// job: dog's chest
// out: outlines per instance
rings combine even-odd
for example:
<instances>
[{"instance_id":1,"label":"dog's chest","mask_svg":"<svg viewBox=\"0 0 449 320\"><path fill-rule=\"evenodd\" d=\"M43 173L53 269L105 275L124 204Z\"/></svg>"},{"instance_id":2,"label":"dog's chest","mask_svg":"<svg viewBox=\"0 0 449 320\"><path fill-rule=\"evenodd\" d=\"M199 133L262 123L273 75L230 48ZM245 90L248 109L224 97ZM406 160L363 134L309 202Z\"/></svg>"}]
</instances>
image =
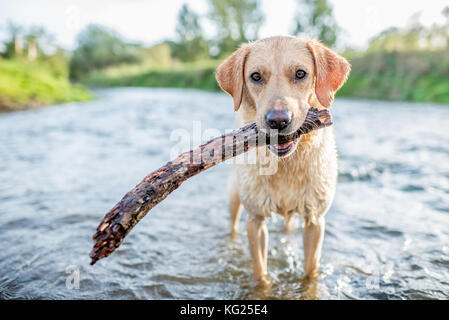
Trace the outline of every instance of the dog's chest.
<instances>
[{"instance_id":1,"label":"dog's chest","mask_svg":"<svg viewBox=\"0 0 449 320\"><path fill-rule=\"evenodd\" d=\"M306 150L298 154L296 161L289 161L284 164L280 163L278 171L275 175L266 176L263 182L264 188L267 195L271 200L272 206L271 210L282 215L288 214L295 211L305 215L309 215L320 210L327 198L327 194L330 192L332 187L330 182L328 173L323 172L323 159L320 157L319 150ZM328 158L324 165L329 165Z\"/></svg>"},{"instance_id":2,"label":"dog's chest","mask_svg":"<svg viewBox=\"0 0 449 320\"><path fill-rule=\"evenodd\" d=\"M315 217L326 211L332 201L337 177L337 163L335 145L332 132L327 134L330 136L316 137L319 141L314 144L299 145L298 152L288 158L277 162L277 168L273 174L262 174L255 166L239 169L240 190L239 194L245 207L257 214L268 216L273 212L283 215L298 212L304 217L309 216Z\"/></svg>"}]
</instances>

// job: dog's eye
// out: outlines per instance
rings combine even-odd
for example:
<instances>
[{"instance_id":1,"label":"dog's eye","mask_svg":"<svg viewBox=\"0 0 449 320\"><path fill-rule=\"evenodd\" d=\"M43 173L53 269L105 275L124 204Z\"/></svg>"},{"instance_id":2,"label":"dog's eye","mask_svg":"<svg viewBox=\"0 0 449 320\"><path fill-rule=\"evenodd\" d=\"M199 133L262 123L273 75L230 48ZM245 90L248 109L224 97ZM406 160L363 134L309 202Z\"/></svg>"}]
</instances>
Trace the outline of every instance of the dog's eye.
<instances>
[{"instance_id":1,"label":"dog's eye","mask_svg":"<svg viewBox=\"0 0 449 320\"><path fill-rule=\"evenodd\" d=\"M262 80L262 76L259 74L261 73L255 72L250 75L252 76L250 76L253 81L258 82Z\"/></svg>"},{"instance_id":2,"label":"dog's eye","mask_svg":"<svg viewBox=\"0 0 449 320\"><path fill-rule=\"evenodd\" d=\"M297 70L296 73L296 78L299 79L303 79L306 75L307 73L303 70L299 69L301 70Z\"/></svg>"}]
</instances>

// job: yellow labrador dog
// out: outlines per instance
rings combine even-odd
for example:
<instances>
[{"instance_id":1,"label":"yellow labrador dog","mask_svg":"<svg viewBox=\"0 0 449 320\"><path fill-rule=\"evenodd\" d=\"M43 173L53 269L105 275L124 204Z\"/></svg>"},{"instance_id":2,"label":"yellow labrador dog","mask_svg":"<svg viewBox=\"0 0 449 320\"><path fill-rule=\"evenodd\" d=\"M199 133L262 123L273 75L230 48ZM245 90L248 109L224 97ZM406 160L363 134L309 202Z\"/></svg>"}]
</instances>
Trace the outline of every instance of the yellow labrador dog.
<instances>
[{"instance_id":1,"label":"yellow labrador dog","mask_svg":"<svg viewBox=\"0 0 449 320\"><path fill-rule=\"evenodd\" d=\"M253 264L254 279L264 283L269 282L266 275L267 269L268 232L265 220L273 211L284 217L287 229L294 214L299 213L304 219L303 237L305 277L317 277L325 226L325 215L333 200L337 179L337 157L333 129L329 127L315 131L289 143L261 147L257 150L256 163L238 164L232 166L229 205L232 230L236 232L243 204L248 214L246 224L250 250ZM242 45L216 69L216 78L221 88L233 97L235 110L238 111L236 126L240 127L255 122L261 130L278 130L278 134L289 134L295 131L301 126L310 107L329 108L333 101L335 92L343 85L351 66L345 59L315 40L309 40L288 36L277 36ZM272 174L261 174L259 168L268 161L276 162L278 169Z\"/></svg>"}]
</instances>

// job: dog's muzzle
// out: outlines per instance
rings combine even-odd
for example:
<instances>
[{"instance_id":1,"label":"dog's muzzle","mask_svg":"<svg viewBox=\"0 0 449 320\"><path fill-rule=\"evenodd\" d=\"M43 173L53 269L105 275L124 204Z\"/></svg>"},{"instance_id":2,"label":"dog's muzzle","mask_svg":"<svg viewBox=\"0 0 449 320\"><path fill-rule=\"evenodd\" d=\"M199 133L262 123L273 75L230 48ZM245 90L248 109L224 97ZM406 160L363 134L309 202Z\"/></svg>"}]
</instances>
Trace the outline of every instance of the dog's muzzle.
<instances>
[{"instance_id":1,"label":"dog's muzzle","mask_svg":"<svg viewBox=\"0 0 449 320\"><path fill-rule=\"evenodd\" d=\"M271 108L265 115L265 121L267 126L271 129L278 130L278 132L281 132L289 126L292 121L292 114L289 110L281 108ZM280 157L286 156L291 153L291 152L297 144L297 140L281 144L269 144L268 147L274 154Z\"/></svg>"},{"instance_id":2,"label":"dog's muzzle","mask_svg":"<svg viewBox=\"0 0 449 320\"><path fill-rule=\"evenodd\" d=\"M268 128L272 129L277 130L280 132L289 126L292 120L292 113L286 109L281 109L273 108L268 111L265 115L265 121Z\"/></svg>"},{"instance_id":3,"label":"dog's muzzle","mask_svg":"<svg viewBox=\"0 0 449 320\"><path fill-rule=\"evenodd\" d=\"M288 155L291 154L296 147L298 142L298 138L294 140L286 143L280 144L269 144L268 146L269 150L279 157L283 157Z\"/></svg>"}]
</instances>

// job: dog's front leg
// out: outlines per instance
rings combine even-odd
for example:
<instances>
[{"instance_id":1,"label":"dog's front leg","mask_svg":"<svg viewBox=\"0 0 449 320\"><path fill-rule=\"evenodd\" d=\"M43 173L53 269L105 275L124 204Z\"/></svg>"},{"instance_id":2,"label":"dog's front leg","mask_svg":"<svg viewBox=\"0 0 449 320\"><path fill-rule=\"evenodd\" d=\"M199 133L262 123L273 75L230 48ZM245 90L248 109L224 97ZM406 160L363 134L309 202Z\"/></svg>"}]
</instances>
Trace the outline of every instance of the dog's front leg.
<instances>
[{"instance_id":1,"label":"dog's front leg","mask_svg":"<svg viewBox=\"0 0 449 320\"><path fill-rule=\"evenodd\" d=\"M318 276L319 270L319 261L321 256L321 252L324 235L325 227L325 221L324 216L322 216L313 221L310 219L305 219L303 234L304 259L305 271L305 277L314 278Z\"/></svg>"},{"instance_id":2,"label":"dog's front leg","mask_svg":"<svg viewBox=\"0 0 449 320\"><path fill-rule=\"evenodd\" d=\"M240 200L237 189L233 189L230 193L229 202L229 209L231 221L231 232L235 234L238 230L238 226L240 218L240 217L243 207L240 201Z\"/></svg>"},{"instance_id":3,"label":"dog's front leg","mask_svg":"<svg viewBox=\"0 0 449 320\"><path fill-rule=\"evenodd\" d=\"M246 225L250 251L252 259L253 267L253 273L254 279L262 283L268 283L268 279L266 278L267 266L268 244L268 230L266 224L265 217L259 215L248 213Z\"/></svg>"}]
</instances>

